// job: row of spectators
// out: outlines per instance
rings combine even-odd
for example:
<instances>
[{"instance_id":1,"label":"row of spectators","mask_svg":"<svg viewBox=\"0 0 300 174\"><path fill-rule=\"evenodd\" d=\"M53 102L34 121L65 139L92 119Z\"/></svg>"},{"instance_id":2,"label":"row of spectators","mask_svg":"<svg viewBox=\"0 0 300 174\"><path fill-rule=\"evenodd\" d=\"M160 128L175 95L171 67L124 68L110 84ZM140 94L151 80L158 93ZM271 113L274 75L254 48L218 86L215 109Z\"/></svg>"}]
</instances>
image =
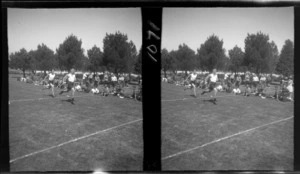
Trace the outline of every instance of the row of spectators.
<instances>
[{"instance_id":1,"label":"row of spectators","mask_svg":"<svg viewBox=\"0 0 300 174\"><path fill-rule=\"evenodd\" d=\"M115 74L107 72L103 73L97 73L87 72L89 73L77 74L76 75L77 82L76 80L75 85L75 89L80 92L92 93L94 94L106 96L110 95L114 95L118 96L122 98L126 97L133 98L140 101L142 100L142 91L141 80L140 76L136 76L127 74L121 74L117 77ZM46 88L50 88L50 85L45 77L45 74L38 74L36 75L30 74L24 78L25 77L20 77L16 80L37 85L42 85L44 89ZM66 87L63 82L64 74L56 74L54 81L54 86L58 88L62 89Z\"/></svg>"},{"instance_id":2,"label":"row of spectators","mask_svg":"<svg viewBox=\"0 0 300 174\"><path fill-rule=\"evenodd\" d=\"M262 98L270 97L268 91L270 91L269 86L276 80L272 76L268 74L263 74L259 75L249 72L247 72L244 74L226 73L222 74L218 74L217 89L222 92L225 92L246 95L244 96L256 95ZM293 100L292 96L294 89L293 81L293 77L287 77L281 76L278 78L276 78L277 84L271 86L275 86L272 97L279 99ZM162 76L162 81L165 82L172 83L178 86L183 86L190 87L189 81L185 81L185 75L183 74L178 76L174 75L171 75L166 78ZM205 82L205 79L208 74L198 74L196 82L196 87L202 89L206 89L209 83L210 82ZM241 85L243 85L243 92L241 89Z\"/></svg>"}]
</instances>

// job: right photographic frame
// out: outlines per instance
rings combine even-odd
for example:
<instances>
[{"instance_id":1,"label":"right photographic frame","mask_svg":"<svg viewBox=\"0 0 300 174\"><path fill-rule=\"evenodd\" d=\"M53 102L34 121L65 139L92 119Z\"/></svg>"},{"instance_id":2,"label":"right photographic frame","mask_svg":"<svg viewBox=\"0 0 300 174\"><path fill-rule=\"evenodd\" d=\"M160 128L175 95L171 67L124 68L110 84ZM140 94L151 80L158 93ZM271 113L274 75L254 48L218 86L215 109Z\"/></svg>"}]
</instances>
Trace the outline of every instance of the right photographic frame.
<instances>
[{"instance_id":1,"label":"right photographic frame","mask_svg":"<svg viewBox=\"0 0 300 174\"><path fill-rule=\"evenodd\" d=\"M198 170L279 170L290 171L294 169L294 19L294 7L266 7L254 8L163 8L161 66L162 142L161 151L163 171Z\"/></svg>"}]
</instances>

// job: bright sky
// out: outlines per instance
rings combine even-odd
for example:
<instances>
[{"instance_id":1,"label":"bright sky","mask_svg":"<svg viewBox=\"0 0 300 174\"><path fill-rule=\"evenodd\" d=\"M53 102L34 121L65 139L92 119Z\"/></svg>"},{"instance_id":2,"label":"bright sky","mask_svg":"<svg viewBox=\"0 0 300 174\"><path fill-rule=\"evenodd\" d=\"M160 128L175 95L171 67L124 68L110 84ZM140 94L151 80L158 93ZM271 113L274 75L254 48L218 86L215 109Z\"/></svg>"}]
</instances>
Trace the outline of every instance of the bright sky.
<instances>
[{"instance_id":1,"label":"bright sky","mask_svg":"<svg viewBox=\"0 0 300 174\"><path fill-rule=\"evenodd\" d=\"M142 41L142 29L141 12L140 8L111 8L67 9L12 9L8 9L8 39L9 53L18 51L22 48L24 48L28 51L36 49L39 44L44 43L55 52L61 42L62 44L68 35L73 34L82 40L82 46L85 50L85 55L87 50L92 48L95 45L103 50L103 40L107 32L108 33L115 33L117 30L127 35L129 40L132 40L136 46L137 51L140 49Z\"/></svg>"},{"instance_id":2,"label":"bright sky","mask_svg":"<svg viewBox=\"0 0 300 174\"><path fill-rule=\"evenodd\" d=\"M210 35L215 34L221 39L223 39L223 46L226 50L226 54L228 55L228 51L236 45L240 47L244 50L244 41L248 33L256 33L259 31L269 35L270 40L273 40L276 44L280 53L285 40L289 39L294 42L294 11L293 7L286 7L284 8L164 8L163 13L162 48L165 48L169 51L178 49L179 44L185 43L187 45L197 53L197 49L199 49L201 44L205 42Z\"/></svg>"}]
</instances>

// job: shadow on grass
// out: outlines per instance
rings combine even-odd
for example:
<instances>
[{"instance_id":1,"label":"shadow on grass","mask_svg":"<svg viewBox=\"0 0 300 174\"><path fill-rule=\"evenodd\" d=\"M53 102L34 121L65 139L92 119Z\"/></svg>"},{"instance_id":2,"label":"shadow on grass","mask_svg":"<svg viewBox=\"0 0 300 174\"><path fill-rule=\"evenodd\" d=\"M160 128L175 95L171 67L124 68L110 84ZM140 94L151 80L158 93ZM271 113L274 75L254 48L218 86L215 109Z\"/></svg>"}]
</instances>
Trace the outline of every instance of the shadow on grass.
<instances>
[{"instance_id":1,"label":"shadow on grass","mask_svg":"<svg viewBox=\"0 0 300 174\"><path fill-rule=\"evenodd\" d=\"M217 104L216 101L215 101L212 99L204 99L202 100L205 104L206 102L213 103L215 106Z\"/></svg>"},{"instance_id":2,"label":"shadow on grass","mask_svg":"<svg viewBox=\"0 0 300 174\"><path fill-rule=\"evenodd\" d=\"M73 102L75 101L70 98L66 98L68 99L63 99L60 101L64 102L68 102L74 105L75 103Z\"/></svg>"}]
</instances>

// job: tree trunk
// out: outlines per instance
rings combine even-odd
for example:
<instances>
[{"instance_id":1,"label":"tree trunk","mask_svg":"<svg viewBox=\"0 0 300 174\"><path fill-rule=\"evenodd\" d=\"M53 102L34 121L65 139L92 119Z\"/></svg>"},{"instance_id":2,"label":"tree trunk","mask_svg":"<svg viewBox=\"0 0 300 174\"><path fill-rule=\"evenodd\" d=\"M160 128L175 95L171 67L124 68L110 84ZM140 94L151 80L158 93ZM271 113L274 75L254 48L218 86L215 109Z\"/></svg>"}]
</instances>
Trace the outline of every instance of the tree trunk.
<instances>
[{"instance_id":1,"label":"tree trunk","mask_svg":"<svg viewBox=\"0 0 300 174\"><path fill-rule=\"evenodd\" d=\"M118 81L119 78L119 73L117 71L116 75Z\"/></svg>"},{"instance_id":2,"label":"tree trunk","mask_svg":"<svg viewBox=\"0 0 300 174\"><path fill-rule=\"evenodd\" d=\"M131 81L131 73L129 73L129 81Z\"/></svg>"},{"instance_id":3,"label":"tree trunk","mask_svg":"<svg viewBox=\"0 0 300 174\"><path fill-rule=\"evenodd\" d=\"M25 78L26 77L25 74L25 69L22 69L23 73L23 77Z\"/></svg>"}]
</instances>

